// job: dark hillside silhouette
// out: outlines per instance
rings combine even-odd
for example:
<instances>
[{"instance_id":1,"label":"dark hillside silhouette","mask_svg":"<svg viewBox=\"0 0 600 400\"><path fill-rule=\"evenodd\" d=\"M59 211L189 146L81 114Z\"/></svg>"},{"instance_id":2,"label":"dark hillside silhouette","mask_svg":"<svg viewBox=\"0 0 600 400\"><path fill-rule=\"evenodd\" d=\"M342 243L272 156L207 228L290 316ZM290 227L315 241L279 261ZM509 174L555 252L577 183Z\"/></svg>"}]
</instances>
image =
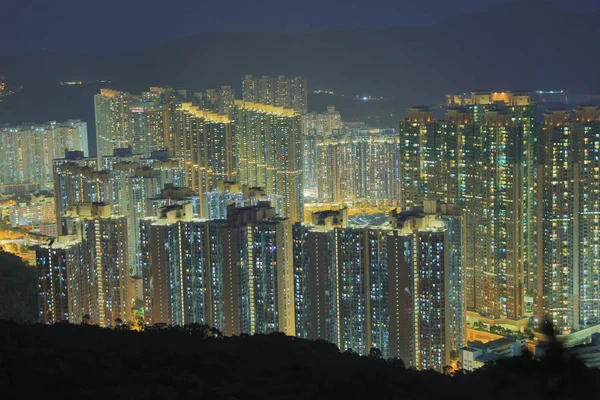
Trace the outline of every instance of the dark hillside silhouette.
<instances>
[{"instance_id":1,"label":"dark hillside silhouette","mask_svg":"<svg viewBox=\"0 0 600 400\"><path fill-rule=\"evenodd\" d=\"M282 334L260 335L223 338L214 330L198 325L175 328L152 328L143 332L128 331L124 326L114 330L64 324L49 326L0 322L0 389L3 394L16 394L26 398L73 398L82 396L86 398L221 399L376 399L383 398L416 399L441 398L537 400L556 398L582 399L597 394L600 389L600 370L589 369L577 360L566 359L560 348L548 359L538 362L529 355L502 361L469 374L460 372L454 377L433 372L405 369L403 363L397 360L382 360L374 350L369 357L362 357L349 350L341 354L333 344L288 337Z\"/></svg>"}]
</instances>

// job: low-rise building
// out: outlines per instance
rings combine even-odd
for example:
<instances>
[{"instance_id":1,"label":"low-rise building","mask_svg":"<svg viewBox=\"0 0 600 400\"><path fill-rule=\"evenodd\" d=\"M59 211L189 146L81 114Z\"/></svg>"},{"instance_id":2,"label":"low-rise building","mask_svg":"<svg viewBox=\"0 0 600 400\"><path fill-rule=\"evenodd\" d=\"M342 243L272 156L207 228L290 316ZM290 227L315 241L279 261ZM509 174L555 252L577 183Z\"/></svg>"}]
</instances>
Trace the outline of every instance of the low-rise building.
<instances>
[{"instance_id":1,"label":"low-rise building","mask_svg":"<svg viewBox=\"0 0 600 400\"><path fill-rule=\"evenodd\" d=\"M523 338L512 338L507 337L491 341L484 344L476 342L469 342L467 347L460 349L460 364L461 368L467 371L473 371L485 365L486 363L505 358L509 358L521 355L527 346L527 340Z\"/></svg>"}]
</instances>

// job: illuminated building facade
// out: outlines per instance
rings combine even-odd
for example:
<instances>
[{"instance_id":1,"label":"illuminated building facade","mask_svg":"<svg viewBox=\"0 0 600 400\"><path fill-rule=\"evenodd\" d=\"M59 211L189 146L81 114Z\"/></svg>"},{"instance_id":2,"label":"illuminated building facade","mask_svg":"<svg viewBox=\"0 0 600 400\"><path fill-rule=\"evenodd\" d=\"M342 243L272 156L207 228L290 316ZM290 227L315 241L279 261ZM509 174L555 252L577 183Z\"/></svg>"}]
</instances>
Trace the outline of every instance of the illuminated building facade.
<instances>
[{"instance_id":1,"label":"illuminated building facade","mask_svg":"<svg viewBox=\"0 0 600 400\"><path fill-rule=\"evenodd\" d=\"M118 323L118 318L123 322L131 321L131 309L133 304L129 290L130 279L127 236L127 217L114 215L109 204L101 203L82 203L71 207L64 218L67 234L75 236L83 245L83 262L68 270L70 322L75 323L80 323L89 316L89 322L104 327L111 327Z\"/></svg>"},{"instance_id":2,"label":"illuminated building facade","mask_svg":"<svg viewBox=\"0 0 600 400\"><path fill-rule=\"evenodd\" d=\"M150 156L152 152L160 150L164 148L164 112L161 104L155 101L140 99L134 96L129 106L129 128L131 131L131 141L129 142L132 148L133 154L139 155Z\"/></svg>"},{"instance_id":3,"label":"illuminated building facade","mask_svg":"<svg viewBox=\"0 0 600 400\"><path fill-rule=\"evenodd\" d=\"M584 329L600 324L600 224L600 113L597 106L583 106L574 110L554 109L546 112L542 133L542 156L540 161L541 179L543 186L538 210L542 220L539 225L542 232L538 245L541 250L539 256L539 318L547 318L552 321L557 332L563 334Z\"/></svg>"},{"instance_id":4,"label":"illuminated building facade","mask_svg":"<svg viewBox=\"0 0 600 400\"><path fill-rule=\"evenodd\" d=\"M18 184L38 184L43 189L52 189L52 179L53 175L52 168L53 159L63 157L66 149L82 151L85 155L88 151L87 140L87 123L76 120L72 120L64 123L50 122L40 125L23 125L11 127L0 127L0 150L3 155L0 159L0 186L8 186Z\"/></svg>"},{"instance_id":5,"label":"illuminated building facade","mask_svg":"<svg viewBox=\"0 0 600 400\"><path fill-rule=\"evenodd\" d=\"M318 149L317 144L319 143L319 139L314 130L310 130L307 135L303 136L303 167L304 188L313 190L318 188L318 176L317 172L318 158Z\"/></svg>"},{"instance_id":6,"label":"illuminated building facade","mask_svg":"<svg viewBox=\"0 0 600 400\"><path fill-rule=\"evenodd\" d=\"M464 211L466 230L464 252L464 287L467 308L492 318L508 317L517 318L532 314L532 309L525 309L525 296L533 297L535 288L535 271L537 262L535 229L536 223L536 151L537 141L534 124L535 108L528 93L518 92L493 93L489 92L473 92L466 104L466 108L452 108L447 111L445 120L434 120L428 108L416 107L409 111L409 117L400 123L402 207L408 208L425 200L438 200L456 204Z\"/></svg>"},{"instance_id":7,"label":"illuminated building facade","mask_svg":"<svg viewBox=\"0 0 600 400\"><path fill-rule=\"evenodd\" d=\"M389 240L393 245L389 251L390 344L391 356L402 358L406 364L419 369L432 369L440 371L450 363L451 350L458 351L464 344L464 300L462 296L462 277L461 236L463 231L462 218L455 206L426 201L423 206L416 207L412 210L392 215L392 223L395 229Z\"/></svg>"},{"instance_id":8,"label":"illuminated building facade","mask_svg":"<svg viewBox=\"0 0 600 400\"><path fill-rule=\"evenodd\" d=\"M45 324L52 324L64 321L72 321L72 304L70 300L69 275L72 271L82 270L84 263L84 252L83 243L74 236L63 236L53 240L44 245L40 245L35 248L36 258L36 265L38 273L38 296L39 322Z\"/></svg>"},{"instance_id":9,"label":"illuminated building facade","mask_svg":"<svg viewBox=\"0 0 600 400\"><path fill-rule=\"evenodd\" d=\"M157 185L157 181L152 167L142 167L135 163L119 163L114 165L110 173L110 191L112 194L111 203L115 214L126 216L127 220L128 233L127 237L129 262L128 263L130 274L137 277L141 276L141 259L140 238L139 228L141 219L154 215L146 199L154 197L160 192Z\"/></svg>"},{"instance_id":10,"label":"illuminated building facade","mask_svg":"<svg viewBox=\"0 0 600 400\"><path fill-rule=\"evenodd\" d=\"M292 108L292 85L290 79L285 76L279 76L275 79L275 92L274 96L275 98L274 105L275 105L287 108Z\"/></svg>"},{"instance_id":11,"label":"illuminated building facade","mask_svg":"<svg viewBox=\"0 0 600 400\"><path fill-rule=\"evenodd\" d=\"M194 217L199 217L200 213L200 203L199 196L189 188L175 186L173 185L167 184L160 192L159 196L146 199L146 208L148 211L148 216L158 216L160 208L176 205L184 205L188 203L192 204L192 213Z\"/></svg>"},{"instance_id":12,"label":"illuminated building facade","mask_svg":"<svg viewBox=\"0 0 600 400\"><path fill-rule=\"evenodd\" d=\"M292 79L292 107L297 113L302 114L306 114L308 111L308 86L307 79L303 77L298 76Z\"/></svg>"},{"instance_id":13,"label":"illuminated building facade","mask_svg":"<svg viewBox=\"0 0 600 400\"><path fill-rule=\"evenodd\" d=\"M55 208L56 222L58 231L64 233L62 229L62 217L66 214L70 207L78 203L93 202L110 202L112 195L110 189L110 174L106 171L97 171L97 158L83 158L83 152L71 152L67 151L64 158L54 160L54 180Z\"/></svg>"},{"instance_id":14,"label":"illuminated building facade","mask_svg":"<svg viewBox=\"0 0 600 400\"><path fill-rule=\"evenodd\" d=\"M327 112L323 113L313 113L303 114L301 118L302 124L303 134L308 136L309 132L314 131L317 136L326 136L334 134L338 134L341 132L342 128L341 114L337 111L336 111L334 106L327 106Z\"/></svg>"},{"instance_id":15,"label":"illuminated building facade","mask_svg":"<svg viewBox=\"0 0 600 400\"><path fill-rule=\"evenodd\" d=\"M302 114L306 114L308 110L308 100L307 79L299 76L291 78L281 75L275 78L266 75L259 78L255 78L251 75L246 75L242 80L242 97L243 101L287 108L291 108L297 113Z\"/></svg>"},{"instance_id":16,"label":"illuminated building facade","mask_svg":"<svg viewBox=\"0 0 600 400\"><path fill-rule=\"evenodd\" d=\"M109 89L101 89L100 93L94 96L95 117L96 125L97 156L99 160L103 156L112 156L114 148L124 148L132 144L132 138L130 126L130 112L131 94Z\"/></svg>"},{"instance_id":17,"label":"illuminated building facade","mask_svg":"<svg viewBox=\"0 0 600 400\"><path fill-rule=\"evenodd\" d=\"M389 223L379 226L348 226L346 209L313 213L312 224L295 224L293 232L294 264L294 293L296 316L296 333L299 337L328 340L336 344L343 350L351 348L360 354L368 354L372 347L379 348L384 356L400 358L408 364L420 369L432 368L438 370L449 364L451 351L459 349L464 343L464 299L462 295L462 218L455 206L426 201L425 205L403 213L392 211Z\"/></svg>"},{"instance_id":18,"label":"illuminated building facade","mask_svg":"<svg viewBox=\"0 0 600 400\"><path fill-rule=\"evenodd\" d=\"M208 219L213 220L227 219L227 210L229 205L233 203L237 207L241 207L257 205L260 202L270 202L275 211L276 215L281 216L282 210L282 197L278 195L268 195L264 189L259 187L250 187L247 185L231 181L222 181L218 180L216 189L210 192L204 193L205 201L204 203L207 208L206 215Z\"/></svg>"},{"instance_id":19,"label":"illuminated building facade","mask_svg":"<svg viewBox=\"0 0 600 400\"><path fill-rule=\"evenodd\" d=\"M242 99L246 101L259 103L260 84L258 80L251 75L245 75L242 81Z\"/></svg>"},{"instance_id":20,"label":"illuminated building facade","mask_svg":"<svg viewBox=\"0 0 600 400\"><path fill-rule=\"evenodd\" d=\"M181 146L175 151L182 153L185 167L185 186L190 188L199 194L212 191L216 186L216 180L234 180L236 176L236 167L234 153L236 144L234 140L231 122L227 116L199 109L190 103L182 103L177 111L175 134L177 138L176 142ZM203 217L205 210L204 204L201 204L201 213ZM201 203L204 203L204 198L200 197Z\"/></svg>"},{"instance_id":21,"label":"illuminated building facade","mask_svg":"<svg viewBox=\"0 0 600 400\"><path fill-rule=\"evenodd\" d=\"M157 217L150 217L141 220L141 260L144 298L145 322L149 324L162 323L178 326L193 323L205 324L209 322L209 310L208 285L209 279L206 253L207 249L207 224L194 218L191 203L185 203L180 205L167 206L160 209Z\"/></svg>"},{"instance_id":22,"label":"illuminated building facade","mask_svg":"<svg viewBox=\"0 0 600 400\"><path fill-rule=\"evenodd\" d=\"M328 136L317 143L317 156L318 160L317 169L318 197L320 202L331 202L338 203L342 202L353 203L363 200L384 200L394 204L400 200L400 168L398 155L400 148L397 135L384 133L368 131L359 135Z\"/></svg>"},{"instance_id":23,"label":"illuminated building facade","mask_svg":"<svg viewBox=\"0 0 600 400\"><path fill-rule=\"evenodd\" d=\"M252 187L262 187L270 194L282 196L283 206L282 215L294 222L301 221L303 217L303 176L302 140L299 116L292 109L242 101L236 101L232 111L235 129L238 181Z\"/></svg>"},{"instance_id":24,"label":"illuminated building facade","mask_svg":"<svg viewBox=\"0 0 600 400\"><path fill-rule=\"evenodd\" d=\"M161 209L159 217L142 220L141 232L145 305L149 323L165 322L178 325L193 322L207 323L222 331L226 335L281 332L294 336L293 281L291 239L291 226L287 219L277 217L269 203L259 202L256 206L240 207L230 205L226 220L195 220L190 217L191 205L176 205Z\"/></svg>"},{"instance_id":25,"label":"illuminated building facade","mask_svg":"<svg viewBox=\"0 0 600 400\"><path fill-rule=\"evenodd\" d=\"M43 196L35 197L33 195L31 201L27 203L20 203L9 207L9 219L11 226L15 227L20 226L27 226L38 227L44 224L55 224L56 222L54 199L53 197L41 195Z\"/></svg>"}]
</instances>

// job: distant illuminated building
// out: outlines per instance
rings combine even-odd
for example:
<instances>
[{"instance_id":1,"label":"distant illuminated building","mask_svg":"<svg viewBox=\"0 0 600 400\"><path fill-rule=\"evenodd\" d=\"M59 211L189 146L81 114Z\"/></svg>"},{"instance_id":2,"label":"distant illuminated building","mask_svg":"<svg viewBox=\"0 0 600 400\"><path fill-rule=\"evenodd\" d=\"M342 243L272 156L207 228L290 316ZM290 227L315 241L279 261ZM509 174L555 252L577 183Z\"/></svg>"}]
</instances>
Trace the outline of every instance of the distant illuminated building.
<instances>
[{"instance_id":1,"label":"distant illuminated building","mask_svg":"<svg viewBox=\"0 0 600 400\"><path fill-rule=\"evenodd\" d=\"M347 202L354 203L361 200L383 200L395 203L400 201L400 169L398 156L400 148L396 134L372 133L368 131L361 135L333 136L323 138L317 145L317 181L319 202Z\"/></svg>"},{"instance_id":2,"label":"distant illuminated building","mask_svg":"<svg viewBox=\"0 0 600 400\"><path fill-rule=\"evenodd\" d=\"M38 227L44 224L55 224L56 222L54 199L53 197L43 195L38 197L34 197L27 203L20 203L9 207L9 219L10 223L13 227L26 226Z\"/></svg>"},{"instance_id":3,"label":"distant illuminated building","mask_svg":"<svg viewBox=\"0 0 600 400\"><path fill-rule=\"evenodd\" d=\"M334 134L337 132L341 131L342 127L341 114L337 111L336 111L334 106L331 105L327 107L327 112L323 113L310 113L301 115L303 134L308 135L310 131L314 131L317 136L326 136Z\"/></svg>"},{"instance_id":4,"label":"distant illuminated building","mask_svg":"<svg viewBox=\"0 0 600 400\"><path fill-rule=\"evenodd\" d=\"M259 93L258 102L263 104L270 105L275 105L275 94L274 83L272 78L268 76L261 76L259 83Z\"/></svg>"},{"instance_id":5,"label":"distant illuminated building","mask_svg":"<svg viewBox=\"0 0 600 400\"><path fill-rule=\"evenodd\" d=\"M154 197L160 192L158 188L153 168L149 167L142 167L134 163L119 163L114 165L110 173L110 184L112 196L110 200L115 214L126 216L128 232L127 236L128 244L128 257L129 255L128 267L131 275L139 277L141 274L141 255L139 233L139 228L141 219L154 215L148 205L147 199Z\"/></svg>"},{"instance_id":6,"label":"distant illuminated building","mask_svg":"<svg viewBox=\"0 0 600 400\"><path fill-rule=\"evenodd\" d=\"M130 110L131 94L109 89L101 89L100 93L95 95L94 99L96 130L97 154L99 160L103 156L109 156L113 155L113 149L118 148L124 148L132 144L132 138L130 126Z\"/></svg>"},{"instance_id":7,"label":"distant illuminated building","mask_svg":"<svg viewBox=\"0 0 600 400\"><path fill-rule=\"evenodd\" d=\"M245 75L242 81L242 99L246 101L253 102L259 102L259 94L260 88L258 80L251 75Z\"/></svg>"},{"instance_id":8,"label":"distant illuminated building","mask_svg":"<svg viewBox=\"0 0 600 400\"><path fill-rule=\"evenodd\" d=\"M549 318L558 333L565 334L591 327L600 324L600 231L600 112L597 106L583 106L575 110L555 109L546 111L542 134L542 156L540 160L541 180L543 187L538 205L542 219L537 227L541 233L538 242L539 253L538 292L540 297L538 319Z\"/></svg>"},{"instance_id":9,"label":"distant illuminated building","mask_svg":"<svg viewBox=\"0 0 600 400\"><path fill-rule=\"evenodd\" d=\"M0 126L0 150L3 154L0 158L0 187L14 185L38 184L42 189L49 189L53 188L52 179L52 159L63 157L65 149L82 151L85 155L88 151L87 132L87 124L78 120L72 120L64 123L50 122L39 125Z\"/></svg>"},{"instance_id":10,"label":"distant illuminated building","mask_svg":"<svg viewBox=\"0 0 600 400\"><path fill-rule=\"evenodd\" d=\"M274 79L274 78L265 75L260 78L255 78L251 75L245 75L242 81L242 100L248 102L279 106L280 107L291 108L296 112L300 114L306 114L308 110L308 98L307 79L299 76L291 78L281 75Z\"/></svg>"},{"instance_id":11,"label":"distant illuminated building","mask_svg":"<svg viewBox=\"0 0 600 400\"><path fill-rule=\"evenodd\" d=\"M223 115L199 109L190 103L182 103L178 109L176 133L177 141L181 146L185 169L185 178L184 185L200 194L211 191L215 188L217 180L234 180L236 173L236 167L234 153L235 144L232 129L232 124L228 116ZM201 206L201 216L204 216L204 199L200 196Z\"/></svg>"},{"instance_id":12,"label":"distant illuminated building","mask_svg":"<svg viewBox=\"0 0 600 400\"><path fill-rule=\"evenodd\" d=\"M110 205L103 203L82 203L71 207L64 218L64 222L67 234L76 236L76 240L83 242L83 264L74 264L73 268L68 269L69 299L70 322L79 324L89 317L89 323L98 325L102 327L111 327L118 323L118 319L125 323L131 320L131 308L133 304L129 289L130 280L127 238L127 217L112 214Z\"/></svg>"},{"instance_id":13,"label":"distant illuminated building","mask_svg":"<svg viewBox=\"0 0 600 400\"><path fill-rule=\"evenodd\" d=\"M164 148L164 139L163 135L164 127L164 113L161 105L153 101L138 99L134 97L134 101L130 103L129 107L131 138L129 142L132 148L133 154L148 156L154 151L160 150Z\"/></svg>"},{"instance_id":14,"label":"distant illuminated building","mask_svg":"<svg viewBox=\"0 0 600 400\"><path fill-rule=\"evenodd\" d=\"M198 195L189 188L170 185L166 185L160 192L158 196L146 199L146 208L148 211L148 216L158 216L161 208L177 205L181 205L182 206L188 203L192 204L192 213L193 217L199 217L200 213L200 200Z\"/></svg>"},{"instance_id":15,"label":"distant illuminated building","mask_svg":"<svg viewBox=\"0 0 600 400\"><path fill-rule=\"evenodd\" d=\"M218 112L222 114L228 114L233 106L235 98L235 90L230 86L222 86L219 93L219 103Z\"/></svg>"},{"instance_id":16,"label":"distant illuminated building","mask_svg":"<svg viewBox=\"0 0 600 400\"><path fill-rule=\"evenodd\" d=\"M64 158L54 160L54 179L55 211L57 226L60 234L62 224L61 222L62 218L70 207L78 203L91 202L106 202L110 201L111 195L109 182L110 178L110 174L106 171L96 171L97 162L97 158L87 158L83 157L83 152L66 152Z\"/></svg>"},{"instance_id":17,"label":"distant illuminated building","mask_svg":"<svg viewBox=\"0 0 600 400\"><path fill-rule=\"evenodd\" d=\"M277 76L275 83L275 98L274 105L288 108L292 108L292 85L290 79L285 76Z\"/></svg>"},{"instance_id":18,"label":"distant illuminated building","mask_svg":"<svg viewBox=\"0 0 600 400\"><path fill-rule=\"evenodd\" d=\"M314 130L310 130L307 135L303 136L303 165L304 189L318 189L318 148L319 138Z\"/></svg>"},{"instance_id":19,"label":"distant illuminated building","mask_svg":"<svg viewBox=\"0 0 600 400\"><path fill-rule=\"evenodd\" d=\"M275 211L276 215L281 216L282 210L282 197L278 195L269 195L263 188L257 187L250 187L237 182L227 181L217 181L217 186L215 190L204 193L206 210L206 217L211 220L227 219L227 210L230 204L234 204L238 207L243 207L256 205L260 202L270 202Z\"/></svg>"},{"instance_id":20,"label":"distant illuminated building","mask_svg":"<svg viewBox=\"0 0 600 400\"><path fill-rule=\"evenodd\" d=\"M299 116L292 109L242 101L236 101L232 113L234 122L236 142L237 176L238 181L252 187L263 187L269 194L282 196L283 206L282 216L288 217L293 221L301 221L303 217L303 182L302 141Z\"/></svg>"},{"instance_id":21,"label":"distant illuminated building","mask_svg":"<svg viewBox=\"0 0 600 400\"><path fill-rule=\"evenodd\" d=\"M440 151L434 146L427 144L426 138L434 139L438 137L436 124L431 113L431 109L427 107L412 107L409 111L407 120L400 121L399 131L400 135L400 176L402 188L401 195L401 207L407 208L420 203L424 199L429 199L426 194L428 183L427 178L431 175L426 172L427 168L442 169L441 162L436 157L441 157ZM434 176L442 178L439 174ZM432 140L432 144L438 144Z\"/></svg>"},{"instance_id":22,"label":"distant illuminated building","mask_svg":"<svg viewBox=\"0 0 600 400\"><path fill-rule=\"evenodd\" d=\"M308 111L308 86L307 79L303 77L298 76L293 78L291 82L292 96L292 103L291 105L294 110L295 111L300 114L306 114Z\"/></svg>"},{"instance_id":23,"label":"distant illuminated building","mask_svg":"<svg viewBox=\"0 0 600 400\"><path fill-rule=\"evenodd\" d=\"M83 243L73 234L72 236L63 236L52 240L46 244L35 247L36 263L38 274L38 294L39 322L45 324L52 324L64 321L73 322L72 305L69 284L69 274L83 268L84 262L84 250ZM84 284L84 282L77 282L77 284Z\"/></svg>"}]
</instances>

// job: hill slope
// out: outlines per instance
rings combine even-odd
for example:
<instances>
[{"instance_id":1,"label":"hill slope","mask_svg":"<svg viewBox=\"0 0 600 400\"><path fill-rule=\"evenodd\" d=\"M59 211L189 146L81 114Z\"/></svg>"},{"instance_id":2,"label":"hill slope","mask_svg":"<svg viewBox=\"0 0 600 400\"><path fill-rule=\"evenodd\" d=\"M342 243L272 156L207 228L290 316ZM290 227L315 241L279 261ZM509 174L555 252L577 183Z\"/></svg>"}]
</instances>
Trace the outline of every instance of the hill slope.
<instances>
[{"instance_id":1,"label":"hill slope","mask_svg":"<svg viewBox=\"0 0 600 400\"><path fill-rule=\"evenodd\" d=\"M452 377L429 371L406 370L401 363L338 352L336 347L325 342L292 338L279 334L224 338L214 338L199 326L183 328L155 329L143 332L107 330L95 327L60 324L52 326L14 324L0 321L0 390L11 398L16 394L26 398L74 398L82 395L88 398L145 398L168 399L182 398L237 399L309 399L343 398L350 399L396 398L408 399L445 398L481 399L483 394L490 399L513 399L584 398L600 390L600 371L589 369L579 362L566 360L560 354L552 360L539 363L526 356L501 362L471 374L462 374Z\"/></svg>"}]
</instances>

